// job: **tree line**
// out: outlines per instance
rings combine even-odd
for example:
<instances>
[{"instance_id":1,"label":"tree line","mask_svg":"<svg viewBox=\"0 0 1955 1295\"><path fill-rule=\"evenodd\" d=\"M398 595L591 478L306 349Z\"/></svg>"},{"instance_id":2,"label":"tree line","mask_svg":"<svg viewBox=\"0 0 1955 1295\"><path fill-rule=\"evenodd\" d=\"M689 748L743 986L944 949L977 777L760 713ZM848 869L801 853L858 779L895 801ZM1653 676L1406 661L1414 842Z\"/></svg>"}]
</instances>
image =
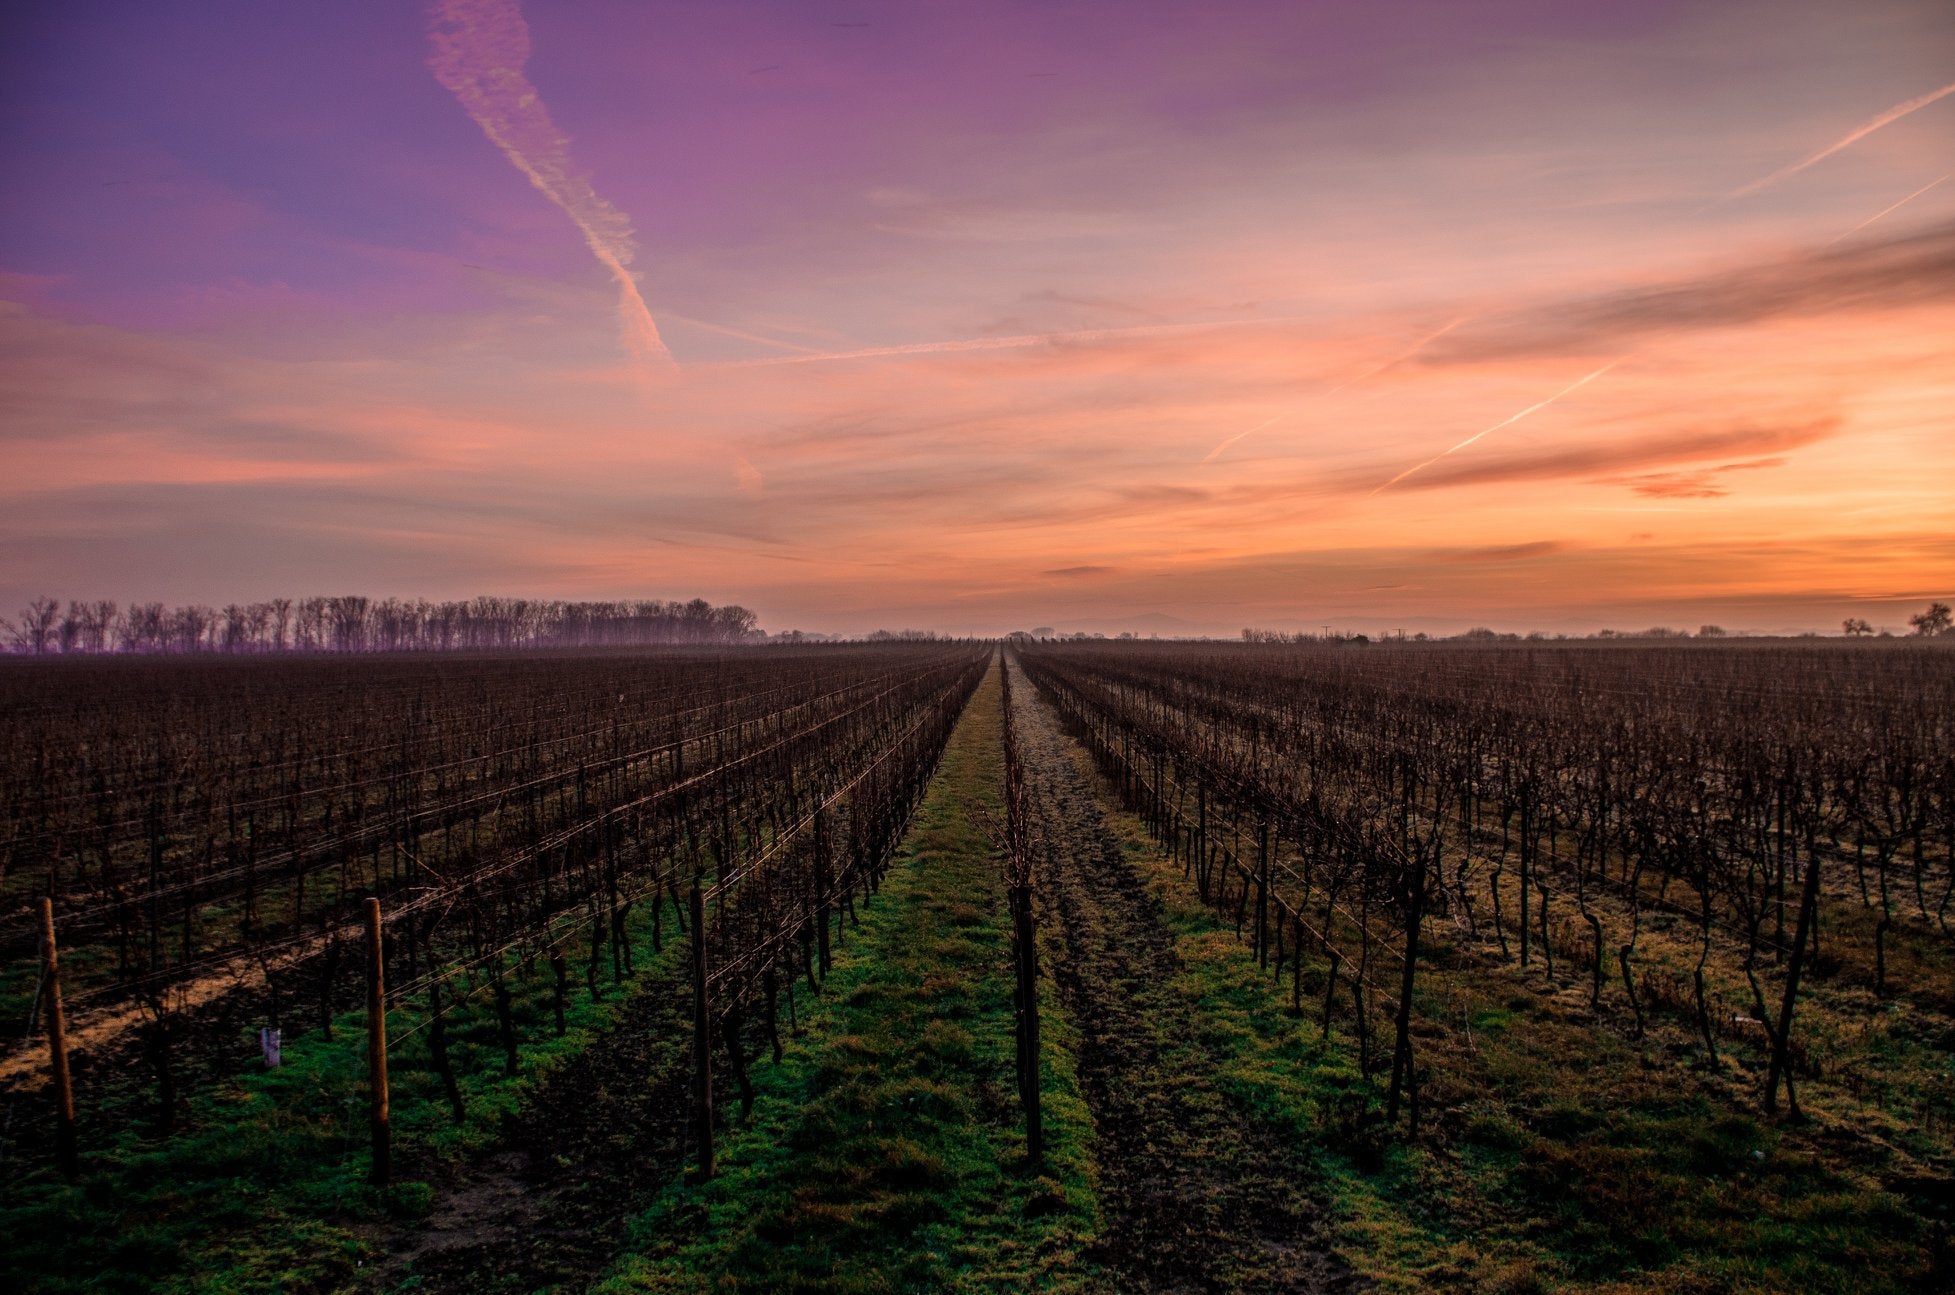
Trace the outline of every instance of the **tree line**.
<instances>
[{"instance_id":1,"label":"tree line","mask_svg":"<svg viewBox=\"0 0 1955 1295\"><path fill-rule=\"evenodd\" d=\"M68 601L37 597L13 619L0 618L0 634L12 651L23 654L365 652L434 651L736 643L765 637L754 612L738 605L715 606L698 597L687 602L665 600L571 601L491 597L439 602L343 595L229 604L220 609L199 603L170 607L161 602Z\"/></svg>"}]
</instances>

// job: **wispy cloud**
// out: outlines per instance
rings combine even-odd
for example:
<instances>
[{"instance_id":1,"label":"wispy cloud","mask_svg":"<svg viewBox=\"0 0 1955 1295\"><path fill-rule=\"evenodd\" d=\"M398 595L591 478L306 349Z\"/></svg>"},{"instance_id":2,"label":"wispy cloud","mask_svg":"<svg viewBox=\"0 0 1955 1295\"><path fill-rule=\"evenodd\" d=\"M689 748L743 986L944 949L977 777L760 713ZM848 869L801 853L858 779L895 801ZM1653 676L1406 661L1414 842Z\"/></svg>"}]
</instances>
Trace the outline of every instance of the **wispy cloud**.
<instances>
[{"instance_id":1,"label":"wispy cloud","mask_svg":"<svg viewBox=\"0 0 1955 1295\"><path fill-rule=\"evenodd\" d=\"M1720 498L1730 495L1730 488L1720 479L1729 473L1782 467L1787 461L1783 456L1728 463L1703 469L1652 473L1602 479L1610 483L1626 485L1636 493L1655 498Z\"/></svg>"},{"instance_id":2,"label":"wispy cloud","mask_svg":"<svg viewBox=\"0 0 1955 1295\"><path fill-rule=\"evenodd\" d=\"M1694 426L1473 461L1445 464L1409 483L1407 489L1434 489L1512 481L1586 479L1625 484L1658 478L1673 464L1694 463L1745 456L1776 455L1830 438L1841 430L1843 421L1835 417L1772 424L1747 422L1726 425Z\"/></svg>"},{"instance_id":3,"label":"wispy cloud","mask_svg":"<svg viewBox=\"0 0 1955 1295\"><path fill-rule=\"evenodd\" d=\"M1369 366L1322 393L1327 398L1379 376L1416 355L1432 342L1452 331L1468 320L1463 317L1455 319L1417 339L1413 344L1382 361ZM1284 410L1218 443L1201 461L1203 465L1211 464L1229 449L1251 435L1263 431L1297 412L1299 406Z\"/></svg>"},{"instance_id":4,"label":"wispy cloud","mask_svg":"<svg viewBox=\"0 0 1955 1295\"><path fill-rule=\"evenodd\" d=\"M1604 364L1555 393L1462 440L1440 454L1406 469L1371 492L1375 495L1394 486L1435 463L1471 446L1491 433L1516 424L1527 417L1565 397L1621 364L1624 359L1617 359Z\"/></svg>"},{"instance_id":5,"label":"wispy cloud","mask_svg":"<svg viewBox=\"0 0 1955 1295\"><path fill-rule=\"evenodd\" d=\"M1955 221L1837 248L1823 247L1607 294L1569 297L1501 314L1490 314L1426 350L1431 364L1472 363L1508 356L1609 353L1638 337L1687 328L1719 328L1783 317L1940 303L1955 295Z\"/></svg>"},{"instance_id":6,"label":"wispy cloud","mask_svg":"<svg viewBox=\"0 0 1955 1295\"><path fill-rule=\"evenodd\" d=\"M666 311L668 319L719 335L756 343L779 349L811 354L817 353L817 349L716 323Z\"/></svg>"},{"instance_id":7,"label":"wispy cloud","mask_svg":"<svg viewBox=\"0 0 1955 1295\"><path fill-rule=\"evenodd\" d=\"M438 0L430 12L430 70L511 163L573 222L593 255L618 283L621 335L626 351L647 376L670 371L675 365L629 267L637 254L632 229L626 215L597 195L587 178L572 169L566 140L523 71L530 52L529 31L516 0Z\"/></svg>"},{"instance_id":8,"label":"wispy cloud","mask_svg":"<svg viewBox=\"0 0 1955 1295\"><path fill-rule=\"evenodd\" d=\"M1543 28L1530 6L1425 6L1412 25L1374 5L1327 25L1320 6L1205 5L1115 30L1079 6L948 7L824 40L796 5L667 6L414 0L404 33L397 6L341 5L295 40L280 6L144 6L122 41L96 41L83 5L51 8L0 237L31 313L0 313L0 610L39 592L225 599L312 585L407 593L699 596L754 605L770 628L1016 627L1171 610L1232 633L1245 624L1557 627L1570 609L1730 587L1948 590L1950 552L1900 541L1950 513L1955 441L1945 434L1955 303L1955 185L1945 147L1955 93L1859 134L1947 24L1921 0L1860 0L1849 23L1811 0L1641 7L1632 21ZM1683 211L1841 139L1859 139L1704 220ZM240 104L279 125L276 157L236 137ZM1051 50L1094 49L1047 80ZM148 134L114 130L141 112L160 113ZM1873 543L1845 554L1829 527Z\"/></svg>"},{"instance_id":9,"label":"wispy cloud","mask_svg":"<svg viewBox=\"0 0 1955 1295\"><path fill-rule=\"evenodd\" d=\"M1450 550L1437 555L1437 560L1463 564L1519 561L1561 553L1568 549L1568 545L1559 541L1543 540L1522 543Z\"/></svg>"},{"instance_id":10,"label":"wispy cloud","mask_svg":"<svg viewBox=\"0 0 1955 1295\"><path fill-rule=\"evenodd\" d=\"M1932 190L1955 175L1955 172L1949 172L1916 189L1900 199L1853 226L1828 242L1828 247L1843 241Z\"/></svg>"},{"instance_id":11,"label":"wispy cloud","mask_svg":"<svg viewBox=\"0 0 1955 1295\"><path fill-rule=\"evenodd\" d=\"M734 362L736 367L767 367L875 358L1023 349L1074 343L1086 343L1151 337L1243 327L1287 325L1295 321L1284 319L1237 319L1103 329L1074 330L1006 336L932 341L785 356Z\"/></svg>"},{"instance_id":12,"label":"wispy cloud","mask_svg":"<svg viewBox=\"0 0 1955 1295\"><path fill-rule=\"evenodd\" d=\"M1903 102L1868 120L1827 146L1760 179L1733 190L1725 196L1726 201L1751 195L1794 175L1843 150L1878 130L1892 123L1955 93L1955 81L1947 85Z\"/></svg>"}]
</instances>

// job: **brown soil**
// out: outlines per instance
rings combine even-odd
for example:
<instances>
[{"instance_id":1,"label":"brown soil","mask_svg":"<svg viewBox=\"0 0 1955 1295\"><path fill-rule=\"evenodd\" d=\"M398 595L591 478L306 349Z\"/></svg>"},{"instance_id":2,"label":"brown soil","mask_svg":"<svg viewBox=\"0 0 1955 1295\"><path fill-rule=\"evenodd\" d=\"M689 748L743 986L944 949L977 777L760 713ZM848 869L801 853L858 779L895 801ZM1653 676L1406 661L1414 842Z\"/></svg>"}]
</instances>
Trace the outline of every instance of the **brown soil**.
<instances>
[{"instance_id":1,"label":"brown soil","mask_svg":"<svg viewBox=\"0 0 1955 1295\"><path fill-rule=\"evenodd\" d=\"M1109 1267L1120 1290L1165 1292L1252 1291L1310 1292L1354 1290L1361 1284L1329 1253L1317 1209L1307 1192L1308 1170L1274 1130L1260 1125L1213 1082L1218 1060L1203 1043L1193 1004L1177 983L1180 964L1162 911L1126 858L1052 711L1013 664L1014 707L1026 773L1030 819L1042 845L1039 916L1048 971L1081 1035L1078 1076L1095 1123L1106 1229L1093 1258Z\"/></svg>"},{"instance_id":2,"label":"brown soil","mask_svg":"<svg viewBox=\"0 0 1955 1295\"><path fill-rule=\"evenodd\" d=\"M439 1187L430 1216L386 1239L390 1257L371 1270L365 1288L385 1290L415 1278L412 1290L432 1292L530 1291L553 1286L581 1290L602 1275L625 1246L624 1226L684 1169L688 1100L688 994L682 969L668 983L642 986L623 1019L592 1048L548 1079L493 1147L458 1169Z\"/></svg>"}]
</instances>

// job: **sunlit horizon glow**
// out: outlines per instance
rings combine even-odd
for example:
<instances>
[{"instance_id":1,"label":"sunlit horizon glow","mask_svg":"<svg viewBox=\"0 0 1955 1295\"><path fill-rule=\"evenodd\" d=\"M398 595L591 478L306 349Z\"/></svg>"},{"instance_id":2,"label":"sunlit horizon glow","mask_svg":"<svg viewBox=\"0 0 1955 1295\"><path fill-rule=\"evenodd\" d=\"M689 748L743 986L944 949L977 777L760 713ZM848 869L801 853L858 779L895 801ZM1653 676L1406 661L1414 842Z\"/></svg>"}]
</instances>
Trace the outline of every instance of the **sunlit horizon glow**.
<instances>
[{"instance_id":1,"label":"sunlit horizon glow","mask_svg":"<svg viewBox=\"0 0 1955 1295\"><path fill-rule=\"evenodd\" d=\"M1928 600L1955 598L1955 282L1955 12L1921 2L1568 4L1539 0L1367 7L1221 3L1172 13L1078 6L444 1L427 8L175 1L138 7L82 3L6 19L0 262L0 615L36 596L226 602L339 591L384 596L700 597L754 607L766 629L1232 633L1244 626L1361 631L1695 628L1834 632L1845 615L1898 629Z\"/></svg>"}]
</instances>

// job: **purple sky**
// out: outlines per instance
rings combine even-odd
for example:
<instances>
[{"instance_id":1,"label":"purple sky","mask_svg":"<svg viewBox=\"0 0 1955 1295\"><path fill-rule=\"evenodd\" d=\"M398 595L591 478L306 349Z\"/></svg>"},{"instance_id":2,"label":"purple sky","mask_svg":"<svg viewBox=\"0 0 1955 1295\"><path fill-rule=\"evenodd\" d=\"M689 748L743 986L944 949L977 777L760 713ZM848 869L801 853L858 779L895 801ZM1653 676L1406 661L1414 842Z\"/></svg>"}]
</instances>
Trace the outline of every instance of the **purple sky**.
<instances>
[{"instance_id":1,"label":"purple sky","mask_svg":"<svg viewBox=\"0 0 1955 1295\"><path fill-rule=\"evenodd\" d=\"M1205 630L1267 625L1582 627L1668 620L1819 629L1850 613L1897 625L1914 600L1955 590L1945 519L1955 501L1953 299L1955 95L1890 120L1818 162L1742 192L1955 77L1955 11L1943 3L877 4L461 3L464 62L563 135L507 141L431 68L430 13L408 5L195 2L54 5L0 19L0 397L0 610L32 596L245 600L292 592L738 598L779 628L1096 626L1168 615ZM642 373L604 247L617 248L673 365ZM566 207L520 169L555 150L573 192ZM493 57L527 31L527 62ZM593 244L572 209L617 234Z\"/></svg>"}]
</instances>

